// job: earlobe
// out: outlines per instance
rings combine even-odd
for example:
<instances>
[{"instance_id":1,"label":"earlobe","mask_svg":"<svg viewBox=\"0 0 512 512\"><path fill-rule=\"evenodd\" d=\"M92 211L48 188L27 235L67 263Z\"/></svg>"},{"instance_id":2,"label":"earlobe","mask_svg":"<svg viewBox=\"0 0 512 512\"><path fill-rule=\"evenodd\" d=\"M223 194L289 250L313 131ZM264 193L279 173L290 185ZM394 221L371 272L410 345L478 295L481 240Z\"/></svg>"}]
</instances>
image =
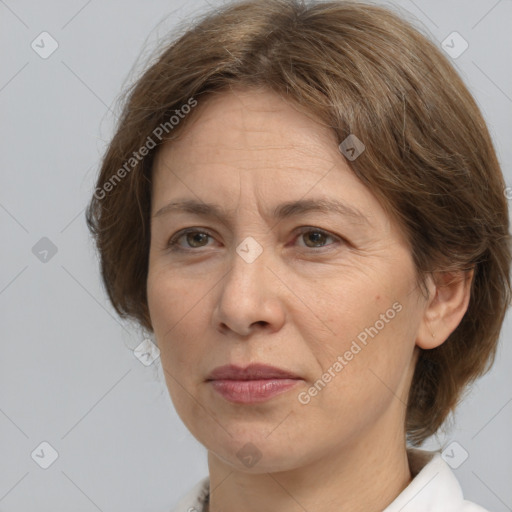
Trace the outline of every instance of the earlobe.
<instances>
[{"instance_id":1,"label":"earlobe","mask_svg":"<svg viewBox=\"0 0 512 512\"><path fill-rule=\"evenodd\" d=\"M474 273L474 268L468 271L440 272L436 274L433 290L425 308L424 315L418 333L416 343L421 349L432 349L441 345L459 325L467 310L469 304Z\"/></svg>"}]
</instances>

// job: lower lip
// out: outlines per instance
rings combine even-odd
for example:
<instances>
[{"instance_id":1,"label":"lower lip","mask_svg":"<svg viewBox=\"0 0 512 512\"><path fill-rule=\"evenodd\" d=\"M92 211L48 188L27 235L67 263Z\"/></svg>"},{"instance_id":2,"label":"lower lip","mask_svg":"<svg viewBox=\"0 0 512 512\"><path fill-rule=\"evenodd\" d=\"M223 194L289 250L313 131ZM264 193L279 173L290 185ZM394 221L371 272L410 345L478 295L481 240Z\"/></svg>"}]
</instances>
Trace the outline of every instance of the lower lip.
<instances>
[{"instance_id":1,"label":"lower lip","mask_svg":"<svg viewBox=\"0 0 512 512\"><path fill-rule=\"evenodd\" d=\"M209 381L214 389L227 400L236 403L242 403L247 404L264 402L275 396L285 392L295 386L301 380L295 379L264 379L260 380L217 380Z\"/></svg>"}]
</instances>

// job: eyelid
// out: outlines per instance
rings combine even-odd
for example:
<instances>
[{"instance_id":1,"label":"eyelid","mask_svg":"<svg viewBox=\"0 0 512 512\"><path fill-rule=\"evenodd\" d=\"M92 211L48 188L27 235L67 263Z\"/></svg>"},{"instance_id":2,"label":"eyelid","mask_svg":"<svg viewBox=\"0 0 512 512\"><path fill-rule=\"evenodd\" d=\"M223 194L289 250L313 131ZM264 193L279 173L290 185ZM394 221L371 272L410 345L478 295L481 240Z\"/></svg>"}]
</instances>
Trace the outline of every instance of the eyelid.
<instances>
[{"instance_id":1,"label":"eyelid","mask_svg":"<svg viewBox=\"0 0 512 512\"><path fill-rule=\"evenodd\" d=\"M324 229L312 226L304 226L299 228L298 227L298 231L296 239L300 238L301 235L308 232L317 232L321 233L327 237L331 237L335 242L327 245L316 247L309 247L305 245L299 246L303 249L307 249L316 250L316 252L320 252L323 250L327 250L337 243L346 241L341 237Z\"/></svg>"},{"instance_id":2,"label":"eyelid","mask_svg":"<svg viewBox=\"0 0 512 512\"><path fill-rule=\"evenodd\" d=\"M213 234L209 229L198 226L198 227L185 228L178 231L173 235L171 237L167 243L167 247L176 250L189 251L193 251L193 248L183 248L178 245L178 240L182 237L190 233L202 233L206 234L212 238L214 238Z\"/></svg>"},{"instance_id":3,"label":"eyelid","mask_svg":"<svg viewBox=\"0 0 512 512\"><path fill-rule=\"evenodd\" d=\"M178 245L178 240L182 237L190 233L198 233L207 234L209 237L214 238L214 236L208 228L196 227L185 228L176 232L169 240L167 243L167 247L177 251L190 252L195 252L193 248L184 248ZM346 243L346 240L342 237L324 229L313 226L302 226L294 230L297 234L294 241L303 234L309 232L318 232L332 238L337 242ZM315 250L320 253L322 249L328 249L332 244L327 244L326 246L314 247L301 246L301 248Z\"/></svg>"}]
</instances>

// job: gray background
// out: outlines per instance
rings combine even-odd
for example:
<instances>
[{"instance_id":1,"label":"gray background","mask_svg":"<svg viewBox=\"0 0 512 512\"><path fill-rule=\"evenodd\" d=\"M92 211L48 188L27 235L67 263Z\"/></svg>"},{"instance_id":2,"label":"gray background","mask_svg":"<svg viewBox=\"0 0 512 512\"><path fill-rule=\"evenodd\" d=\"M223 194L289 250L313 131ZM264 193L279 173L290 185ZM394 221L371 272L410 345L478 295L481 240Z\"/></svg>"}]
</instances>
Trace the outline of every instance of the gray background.
<instances>
[{"instance_id":1,"label":"gray background","mask_svg":"<svg viewBox=\"0 0 512 512\"><path fill-rule=\"evenodd\" d=\"M140 72L149 53L183 17L204 12L207 2L111 0L70 1L0 0L1 65L0 70L0 219L1 229L0 304L2 335L0 363L0 510L5 512L114 511L168 511L189 488L207 473L206 450L191 437L173 410L158 360L146 367L133 353L144 337L138 329L117 319L101 285L95 253L84 220L84 208L91 195L100 157L112 133L116 97ZM508 184L512 186L511 165L512 94L511 77L512 1L506 0L402 1L392 3L417 18L417 24L439 43L456 30L470 45L454 62L486 115ZM468 498L495 512L512 511L512 395L510 321L507 316L497 360L491 372L475 385L455 415L453 428L428 441L426 449L458 442L448 452L455 462L468 457L455 471ZM56 51L44 60L30 45L45 30L59 43ZM44 262L34 253L48 245L47 237L58 251ZM46 470L39 465L50 462L51 450L40 443L47 442L59 455Z\"/></svg>"}]
</instances>

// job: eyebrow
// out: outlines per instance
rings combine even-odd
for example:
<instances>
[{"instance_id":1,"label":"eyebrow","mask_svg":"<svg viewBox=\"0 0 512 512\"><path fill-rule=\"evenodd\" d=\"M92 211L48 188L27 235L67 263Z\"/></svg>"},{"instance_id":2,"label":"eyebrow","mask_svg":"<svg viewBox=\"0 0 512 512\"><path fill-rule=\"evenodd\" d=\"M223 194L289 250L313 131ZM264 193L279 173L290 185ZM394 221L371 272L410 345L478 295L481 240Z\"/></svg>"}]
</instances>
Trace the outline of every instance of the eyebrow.
<instances>
[{"instance_id":1,"label":"eyebrow","mask_svg":"<svg viewBox=\"0 0 512 512\"><path fill-rule=\"evenodd\" d=\"M320 198L285 202L277 206L272 213L273 218L279 220L311 212L316 212L328 214L333 213L351 218L358 223L370 225L368 218L356 208L338 200ZM171 201L161 208L154 214L154 218L162 216L171 212L184 212L206 217L208 216L213 217L224 223L229 214L226 210L217 204L200 202L189 199Z\"/></svg>"}]
</instances>

